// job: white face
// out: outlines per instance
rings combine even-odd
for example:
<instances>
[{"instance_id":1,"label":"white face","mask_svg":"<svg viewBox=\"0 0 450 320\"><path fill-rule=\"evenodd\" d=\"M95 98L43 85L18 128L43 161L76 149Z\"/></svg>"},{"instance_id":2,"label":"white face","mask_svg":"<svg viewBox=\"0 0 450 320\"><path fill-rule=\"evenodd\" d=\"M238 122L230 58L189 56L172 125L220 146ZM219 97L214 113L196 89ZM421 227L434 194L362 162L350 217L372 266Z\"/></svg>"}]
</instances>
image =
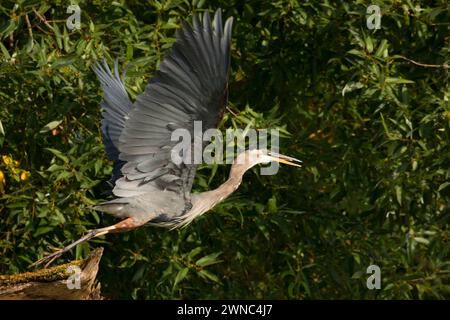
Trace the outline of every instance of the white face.
<instances>
[{"instance_id":1,"label":"white face","mask_svg":"<svg viewBox=\"0 0 450 320\"><path fill-rule=\"evenodd\" d=\"M239 164L245 164L254 165L258 164L263 163L265 164L270 162L274 159L267 154L267 150L263 149L260 150L256 149L252 149L254 150L249 150L241 154L236 158L235 162Z\"/></svg>"},{"instance_id":2,"label":"white face","mask_svg":"<svg viewBox=\"0 0 450 320\"><path fill-rule=\"evenodd\" d=\"M263 149L261 150L255 150L256 158L257 161L255 162L259 163L266 164L271 162L274 161L273 157L269 156L267 150Z\"/></svg>"},{"instance_id":3,"label":"white face","mask_svg":"<svg viewBox=\"0 0 450 320\"><path fill-rule=\"evenodd\" d=\"M238 164L245 165L249 168L257 164L266 164L275 161L285 164L293 166L301 167L302 161L294 158L276 153L270 152L270 153L265 149L258 150L257 148L252 150L248 150L242 153L236 158L234 163Z\"/></svg>"},{"instance_id":4,"label":"white face","mask_svg":"<svg viewBox=\"0 0 450 320\"><path fill-rule=\"evenodd\" d=\"M267 164L273 161L274 161L273 157L270 156L266 154L262 154L261 156L260 154L260 163L265 164Z\"/></svg>"}]
</instances>

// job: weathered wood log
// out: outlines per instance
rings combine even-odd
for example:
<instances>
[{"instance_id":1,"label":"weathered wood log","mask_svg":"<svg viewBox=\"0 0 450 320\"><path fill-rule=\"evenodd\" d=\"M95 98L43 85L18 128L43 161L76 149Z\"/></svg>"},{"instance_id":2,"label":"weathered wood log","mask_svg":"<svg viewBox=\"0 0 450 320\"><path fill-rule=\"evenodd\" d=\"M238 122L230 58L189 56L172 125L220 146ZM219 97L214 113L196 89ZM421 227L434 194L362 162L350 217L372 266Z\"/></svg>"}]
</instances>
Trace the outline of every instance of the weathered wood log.
<instances>
[{"instance_id":1,"label":"weathered wood log","mask_svg":"<svg viewBox=\"0 0 450 320\"><path fill-rule=\"evenodd\" d=\"M28 272L12 275L0 275L0 299L7 300L41 299L46 300L56 299L61 300L95 300L102 299L100 291L100 283L96 282L96 277L100 260L103 252L103 248L97 248L84 260L76 260L66 264L46 269L38 270L34 272Z\"/></svg>"}]
</instances>

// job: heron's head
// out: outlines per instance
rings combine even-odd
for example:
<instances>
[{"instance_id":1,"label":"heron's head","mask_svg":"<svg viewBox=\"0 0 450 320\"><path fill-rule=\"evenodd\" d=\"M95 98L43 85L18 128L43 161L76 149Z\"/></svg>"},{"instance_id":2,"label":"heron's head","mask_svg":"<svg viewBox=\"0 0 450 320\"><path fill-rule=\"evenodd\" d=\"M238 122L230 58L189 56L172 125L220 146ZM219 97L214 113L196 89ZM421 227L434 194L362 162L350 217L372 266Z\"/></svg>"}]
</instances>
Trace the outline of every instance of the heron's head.
<instances>
[{"instance_id":1,"label":"heron's head","mask_svg":"<svg viewBox=\"0 0 450 320\"><path fill-rule=\"evenodd\" d=\"M295 158L273 152L266 149L251 149L253 150L248 150L242 153L235 158L235 163L243 165L248 169L258 164L266 164L274 161L285 164L293 166L301 167L302 161Z\"/></svg>"}]
</instances>

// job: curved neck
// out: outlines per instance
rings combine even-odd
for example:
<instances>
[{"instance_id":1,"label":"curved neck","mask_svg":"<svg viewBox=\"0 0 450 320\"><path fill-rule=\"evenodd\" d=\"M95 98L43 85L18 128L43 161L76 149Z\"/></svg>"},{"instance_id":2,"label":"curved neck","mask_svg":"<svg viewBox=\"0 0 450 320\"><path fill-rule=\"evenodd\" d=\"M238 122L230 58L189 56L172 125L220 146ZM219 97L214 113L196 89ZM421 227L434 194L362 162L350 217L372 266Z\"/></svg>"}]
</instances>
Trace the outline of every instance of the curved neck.
<instances>
[{"instance_id":1,"label":"curved neck","mask_svg":"<svg viewBox=\"0 0 450 320\"><path fill-rule=\"evenodd\" d=\"M179 226L188 224L196 217L201 215L211 209L217 204L225 199L238 188L242 180L243 175L250 167L240 164L233 164L231 168L229 178L221 185L216 189L192 195L192 206L190 210L183 216L183 220Z\"/></svg>"},{"instance_id":2,"label":"curved neck","mask_svg":"<svg viewBox=\"0 0 450 320\"><path fill-rule=\"evenodd\" d=\"M215 189L210 191L214 192L219 195L225 195L226 198L238 188L242 181L242 178L244 174L247 170L247 168L241 164L233 164L231 168L230 173L228 178L222 185ZM219 201L221 201L225 198L223 198Z\"/></svg>"},{"instance_id":3,"label":"curved neck","mask_svg":"<svg viewBox=\"0 0 450 320\"><path fill-rule=\"evenodd\" d=\"M229 178L221 185L217 188L212 190L201 193L202 195L202 200L208 199L205 201L208 202L209 207L208 210L215 206L218 203L225 199L238 188L242 181L243 174L248 170L248 166L241 164L233 164L230 171Z\"/></svg>"}]
</instances>

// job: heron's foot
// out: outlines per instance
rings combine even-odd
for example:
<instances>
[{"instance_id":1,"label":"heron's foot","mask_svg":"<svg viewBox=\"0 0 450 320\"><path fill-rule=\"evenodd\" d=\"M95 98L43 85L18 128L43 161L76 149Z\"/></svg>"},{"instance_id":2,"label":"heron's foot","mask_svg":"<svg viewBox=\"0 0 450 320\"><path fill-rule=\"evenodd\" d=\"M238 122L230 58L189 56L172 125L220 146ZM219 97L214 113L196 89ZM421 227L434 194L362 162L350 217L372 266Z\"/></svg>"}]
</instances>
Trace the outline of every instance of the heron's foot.
<instances>
[{"instance_id":1,"label":"heron's foot","mask_svg":"<svg viewBox=\"0 0 450 320\"><path fill-rule=\"evenodd\" d=\"M67 251L66 248L65 248L58 250L51 254L47 255L30 265L30 267L35 267L43 264L44 262L45 264L44 268L48 268L48 267L52 262L58 258L64 253Z\"/></svg>"}]
</instances>

